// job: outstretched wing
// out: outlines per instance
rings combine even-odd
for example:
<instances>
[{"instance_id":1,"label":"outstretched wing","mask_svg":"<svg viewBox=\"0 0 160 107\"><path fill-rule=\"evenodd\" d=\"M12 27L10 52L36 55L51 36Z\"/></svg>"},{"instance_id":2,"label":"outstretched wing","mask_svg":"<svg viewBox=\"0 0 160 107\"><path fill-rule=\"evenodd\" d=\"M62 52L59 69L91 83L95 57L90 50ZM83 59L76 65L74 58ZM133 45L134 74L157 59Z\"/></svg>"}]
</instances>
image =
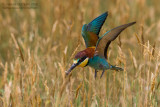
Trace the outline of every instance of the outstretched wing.
<instances>
[{"instance_id":1,"label":"outstretched wing","mask_svg":"<svg viewBox=\"0 0 160 107\"><path fill-rule=\"evenodd\" d=\"M137 22L133 22L131 23L125 24L117 27L107 32L98 40L95 51L95 54L101 56L105 57L107 60L107 51L109 46L111 42L111 41L115 40L122 31L128 27L136 23Z\"/></svg>"},{"instance_id":2,"label":"outstretched wing","mask_svg":"<svg viewBox=\"0 0 160 107\"><path fill-rule=\"evenodd\" d=\"M82 33L81 31L83 37L85 41L86 47L89 47L96 46L96 44L99 38L99 35L98 37L101 28L105 21L107 16L108 16L108 12L106 12L96 18L88 24L83 25L82 29Z\"/></svg>"}]
</instances>

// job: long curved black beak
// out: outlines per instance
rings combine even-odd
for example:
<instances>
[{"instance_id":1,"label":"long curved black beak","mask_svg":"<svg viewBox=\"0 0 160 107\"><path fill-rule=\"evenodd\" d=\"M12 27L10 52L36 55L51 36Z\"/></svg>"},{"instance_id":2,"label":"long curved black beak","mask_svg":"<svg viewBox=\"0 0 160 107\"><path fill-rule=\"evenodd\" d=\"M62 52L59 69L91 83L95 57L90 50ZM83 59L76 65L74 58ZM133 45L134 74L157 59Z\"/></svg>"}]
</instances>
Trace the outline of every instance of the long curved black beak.
<instances>
[{"instance_id":1,"label":"long curved black beak","mask_svg":"<svg viewBox=\"0 0 160 107\"><path fill-rule=\"evenodd\" d=\"M78 64L77 62L76 64L72 64L72 65L68 71L66 71L66 75L68 75Z\"/></svg>"}]
</instances>

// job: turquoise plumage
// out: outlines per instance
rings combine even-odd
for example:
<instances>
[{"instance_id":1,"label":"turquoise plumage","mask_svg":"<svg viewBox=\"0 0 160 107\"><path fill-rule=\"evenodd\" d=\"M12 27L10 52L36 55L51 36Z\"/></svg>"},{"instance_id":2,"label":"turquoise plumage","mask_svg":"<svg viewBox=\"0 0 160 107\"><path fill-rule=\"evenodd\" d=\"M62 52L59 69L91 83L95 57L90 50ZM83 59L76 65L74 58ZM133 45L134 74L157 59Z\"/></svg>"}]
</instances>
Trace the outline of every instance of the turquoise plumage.
<instances>
[{"instance_id":1,"label":"turquoise plumage","mask_svg":"<svg viewBox=\"0 0 160 107\"><path fill-rule=\"evenodd\" d=\"M77 66L84 67L89 66L95 69L95 77L96 79L97 71L98 70L103 70L101 77L102 77L105 71L105 70L109 69L119 71L119 70L122 71L123 69L119 67L114 66L108 63L107 60L107 51L109 46L112 41L116 39L121 32L128 27L136 23L137 22L134 22L122 25L111 30L107 32L102 36L100 37L98 36L101 28L105 21L108 15L108 14L106 11L105 13L101 15L92 21L88 24L83 25L82 30L82 37L83 37L87 48L84 50L77 53L74 59L74 63L66 73L67 74Z\"/></svg>"},{"instance_id":2,"label":"turquoise plumage","mask_svg":"<svg viewBox=\"0 0 160 107\"><path fill-rule=\"evenodd\" d=\"M103 70L102 75L101 73L101 77L102 77L105 71L105 70L109 69L119 71L123 71L123 69L122 68L111 65L107 62L105 58L101 58L100 56L94 56L94 57L89 59L88 63L88 67L89 66L95 69L95 77L96 79L97 71L98 70Z\"/></svg>"},{"instance_id":3,"label":"turquoise plumage","mask_svg":"<svg viewBox=\"0 0 160 107\"><path fill-rule=\"evenodd\" d=\"M107 59L102 58L99 56L94 56L94 57L89 59L88 67L89 66L90 66L97 70L104 70L105 68L105 70L110 68L110 66L106 60Z\"/></svg>"}]
</instances>

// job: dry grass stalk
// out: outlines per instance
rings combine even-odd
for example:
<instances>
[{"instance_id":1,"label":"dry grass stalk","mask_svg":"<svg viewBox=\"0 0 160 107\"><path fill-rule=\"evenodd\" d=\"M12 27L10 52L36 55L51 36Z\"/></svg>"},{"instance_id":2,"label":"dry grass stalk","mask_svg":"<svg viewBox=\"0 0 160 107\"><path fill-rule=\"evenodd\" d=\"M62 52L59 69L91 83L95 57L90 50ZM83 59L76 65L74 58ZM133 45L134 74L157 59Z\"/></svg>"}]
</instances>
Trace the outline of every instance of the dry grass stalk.
<instances>
[{"instance_id":1,"label":"dry grass stalk","mask_svg":"<svg viewBox=\"0 0 160 107\"><path fill-rule=\"evenodd\" d=\"M77 99L79 91L82 86L82 84L81 82L76 90L76 94L75 99Z\"/></svg>"},{"instance_id":2,"label":"dry grass stalk","mask_svg":"<svg viewBox=\"0 0 160 107\"><path fill-rule=\"evenodd\" d=\"M57 27L58 21L56 20L53 25L52 29L52 33L54 33L55 32Z\"/></svg>"},{"instance_id":3,"label":"dry grass stalk","mask_svg":"<svg viewBox=\"0 0 160 107\"><path fill-rule=\"evenodd\" d=\"M135 35L139 44L141 44L140 40L137 34L135 32Z\"/></svg>"},{"instance_id":4,"label":"dry grass stalk","mask_svg":"<svg viewBox=\"0 0 160 107\"><path fill-rule=\"evenodd\" d=\"M4 102L4 106L7 106L5 107L10 106L10 100L9 102L11 93L12 82L10 80L9 84L5 84L4 93L5 98L3 104Z\"/></svg>"},{"instance_id":5,"label":"dry grass stalk","mask_svg":"<svg viewBox=\"0 0 160 107\"><path fill-rule=\"evenodd\" d=\"M156 71L155 74L152 73L152 75L151 75L151 89L150 89L151 94L150 95L152 95L152 94L155 91L156 81L159 71L158 67L156 67ZM151 97L151 96L150 97Z\"/></svg>"},{"instance_id":6,"label":"dry grass stalk","mask_svg":"<svg viewBox=\"0 0 160 107\"><path fill-rule=\"evenodd\" d=\"M86 93L84 91L83 96L83 106L81 107L85 107L86 103Z\"/></svg>"},{"instance_id":7,"label":"dry grass stalk","mask_svg":"<svg viewBox=\"0 0 160 107\"><path fill-rule=\"evenodd\" d=\"M156 44L154 41L152 52L152 56L154 56L155 52L155 48Z\"/></svg>"},{"instance_id":8,"label":"dry grass stalk","mask_svg":"<svg viewBox=\"0 0 160 107\"><path fill-rule=\"evenodd\" d=\"M61 73L63 81L64 83L65 79L65 74L66 76L65 71L65 70L62 64L60 63L58 63L58 64L60 68Z\"/></svg>"},{"instance_id":9,"label":"dry grass stalk","mask_svg":"<svg viewBox=\"0 0 160 107\"><path fill-rule=\"evenodd\" d=\"M49 87L47 85L47 79L44 83L46 93L47 93L48 96L49 94Z\"/></svg>"},{"instance_id":10,"label":"dry grass stalk","mask_svg":"<svg viewBox=\"0 0 160 107\"><path fill-rule=\"evenodd\" d=\"M0 67L4 69L5 67L1 61L0 59Z\"/></svg>"},{"instance_id":11,"label":"dry grass stalk","mask_svg":"<svg viewBox=\"0 0 160 107\"><path fill-rule=\"evenodd\" d=\"M70 79L70 78L72 74L70 73L66 79L65 77L65 80L62 85L60 89L59 96L61 98L64 90L67 84L69 83Z\"/></svg>"},{"instance_id":12,"label":"dry grass stalk","mask_svg":"<svg viewBox=\"0 0 160 107\"><path fill-rule=\"evenodd\" d=\"M72 58L73 60L73 58L80 46L80 42L78 42L78 43L71 56L69 60L69 62Z\"/></svg>"},{"instance_id":13,"label":"dry grass stalk","mask_svg":"<svg viewBox=\"0 0 160 107\"><path fill-rule=\"evenodd\" d=\"M73 107L72 101L70 101L70 107Z\"/></svg>"},{"instance_id":14,"label":"dry grass stalk","mask_svg":"<svg viewBox=\"0 0 160 107\"><path fill-rule=\"evenodd\" d=\"M137 68L137 63L135 57L133 55L131 50L129 49L130 56L133 64L135 68L136 70Z\"/></svg>"},{"instance_id":15,"label":"dry grass stalk","mask_svg":"<svg viewBox=\"0 0 160 107\"><path fill-rule=\"evenodd\" d=\"M22 61L24 62L24 59L21 49L18 44L16 39L15 38L14 34L12 33L11 32L11 36L17 49L19 50Z\"/></svg>"},{"instance_id":16,"label":"dry grass stalk","mask_svg":"<svg viewBox=\"0 0 160 107\"><path fill-rule=\"evenodd\" d=\"M7 85L7 81L8 71L8 63L6 62L3 75L3 81L2 88L6 83Z\"/></svg>"}]
</instances>

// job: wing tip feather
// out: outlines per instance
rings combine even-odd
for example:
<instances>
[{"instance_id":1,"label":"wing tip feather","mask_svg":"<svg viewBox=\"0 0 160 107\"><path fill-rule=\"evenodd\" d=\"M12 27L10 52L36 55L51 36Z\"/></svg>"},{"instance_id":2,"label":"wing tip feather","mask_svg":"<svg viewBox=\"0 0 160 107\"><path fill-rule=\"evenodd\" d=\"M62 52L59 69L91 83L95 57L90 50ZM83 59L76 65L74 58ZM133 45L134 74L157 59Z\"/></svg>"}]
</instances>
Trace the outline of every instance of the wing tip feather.
<instances>
[{"instance_id":1,"label":"wing tip feather","mask_svg":"<svg viewBox=\"0 0 160 107\"><path fill-rule=\"evenodd\" d=\"M136 24L136 21L133 22L127 24L131 25Z\"/></svg>"}]
</instances>

